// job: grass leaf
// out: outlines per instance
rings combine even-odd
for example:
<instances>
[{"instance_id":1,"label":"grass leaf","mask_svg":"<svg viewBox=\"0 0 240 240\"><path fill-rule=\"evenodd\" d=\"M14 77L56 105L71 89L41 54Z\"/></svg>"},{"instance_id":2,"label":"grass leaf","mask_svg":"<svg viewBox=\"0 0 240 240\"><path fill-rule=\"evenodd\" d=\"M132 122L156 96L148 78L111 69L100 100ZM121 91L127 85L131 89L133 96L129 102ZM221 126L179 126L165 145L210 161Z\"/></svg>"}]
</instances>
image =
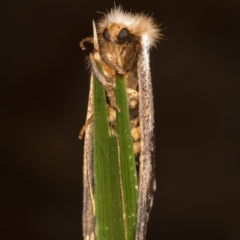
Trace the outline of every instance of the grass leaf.
<instances>
[{"instance_id":1,"label":"grass leaf","mask_svg":"<svg viewBox=\"0 0 240 240\"><path fill-rule=\"evenodd\" d=\"M117 75L116 84L116 94L117 104L122 111L117 112L116 126L116 130L112 129L109 124L106 98L106 94L102 85L95 76L94 79L94 125L93 140L94 144L93 148L94 168L94 192L96 212L96 235L98 240L135 240L137 208L137 179L136 170L131 133L129 113L125 83L123 77Z\"/></svg>"}]
</instances>

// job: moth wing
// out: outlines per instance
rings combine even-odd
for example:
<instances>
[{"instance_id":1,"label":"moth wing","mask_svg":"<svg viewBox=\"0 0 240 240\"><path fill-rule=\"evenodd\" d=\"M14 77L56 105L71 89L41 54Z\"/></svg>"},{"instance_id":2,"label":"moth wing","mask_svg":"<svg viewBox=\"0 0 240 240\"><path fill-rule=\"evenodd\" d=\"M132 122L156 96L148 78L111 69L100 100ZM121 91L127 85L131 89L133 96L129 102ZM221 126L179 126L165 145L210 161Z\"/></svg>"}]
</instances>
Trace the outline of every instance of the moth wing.
<instances>
[{"instance_id":1,"label":"moth wing","mask_svg":"<svg viewBox=\"0 0 240 240\"><path fill-rule=\"evenodd\" d=\"M138 214L137 227L136 240L144 240L146 236L146 232L149 213L151 206L153 198L154 184L154 134L153 130L154 126L154 114L153 101L152 86L150 69L149 64L149 41L146 35L142 35L141 44L142 48L139 55L138 62L138 73L139 95L140 96L139 103L139 112L141 135L140 165L139 172L139 185L138 208Z\"/></svg>"},{"instance_id":2,"label":"moth wing","mask_svg":"<svg viewBox=\"0 0 240 240\"><path fill-rule=\"evenodd\" d=\"M82 218L83 224L83 235L85 240L90 240L94 239L95 227L95 205L93 191L93 126L92 121L91 121L85 131L84 150L83 181L83 220ZM86 122L93 116L93 75L91 76L89 97L87 113Z\"/></svg>"}]
</instances>

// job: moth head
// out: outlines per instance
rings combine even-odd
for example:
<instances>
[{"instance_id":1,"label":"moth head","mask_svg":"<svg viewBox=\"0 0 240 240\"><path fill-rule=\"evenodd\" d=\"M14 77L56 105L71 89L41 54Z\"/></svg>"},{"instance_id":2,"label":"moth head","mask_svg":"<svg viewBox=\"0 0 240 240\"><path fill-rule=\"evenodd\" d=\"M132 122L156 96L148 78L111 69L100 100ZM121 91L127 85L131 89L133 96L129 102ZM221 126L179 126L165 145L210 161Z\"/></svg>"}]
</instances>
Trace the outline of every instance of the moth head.
<instances>
[{"instance_id":1,"label":"moth head","mask_svg":"<svg viewBox=\"0 0 240 240\"><path fill-rule=\"evenodd\" d=\"M153 18L149 16L142 13L136 13L126 12L119 6L112 9L99 20L97 26L98 30L98 34L102 35L104 40L113 42L111 43L116 43L120 44L129 39L129 43L131 40L136 41L134 40L141 42L142 37L145 36L148 38L149 43L149 47L156 46L156 44L161 38L162 34L158 24L156 24ZM129 36L129 38L126 37Z\"/></svg>"},{"instance_id":2,"label":"moth head","mask_svg":"<svg viewBox=\"0 0 240 240\"><path fill-rule=\"evenodd\" d=\"M109 41L115 44L121 44L125 42L130 40L131 35L130 32L127 27L122 24L120 24L112 23L105 28L102 33L102 37L107 41Z\"/></svg>"}]
</instances>

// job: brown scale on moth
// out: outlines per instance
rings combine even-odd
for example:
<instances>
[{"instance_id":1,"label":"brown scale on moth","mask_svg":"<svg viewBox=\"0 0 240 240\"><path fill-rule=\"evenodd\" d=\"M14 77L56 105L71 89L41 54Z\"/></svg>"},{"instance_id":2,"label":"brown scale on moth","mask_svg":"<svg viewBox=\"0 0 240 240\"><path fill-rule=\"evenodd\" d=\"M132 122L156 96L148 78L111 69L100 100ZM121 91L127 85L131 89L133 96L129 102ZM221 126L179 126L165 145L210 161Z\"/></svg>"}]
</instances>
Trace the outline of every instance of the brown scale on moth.
<instances>
[{"instance_id":1,"label":"brown scale on moth","mask_svg":"<svg viewBox=\"0 0 240 240\"><path fill-rule=\"evenodd\" d=\"M95 51L99 51L103 74L99 73L94 60L94 53L90 53L90 59L92 70L104 87L107 95L109 123L112 128L116 129L116 111L121 111L116 104L115 93L115 78L118 73L124 75L130 115L131 131L134 152L137 165L139 183L138 184L139 193L138 200L138 210L136 240L144 240L146 235L147 224L149 213L153 200L153 192L155 191L154 168L154 135L153 131L154 117L151 77L149 63L149 49L154 46L161 36L160 30L152 18L142 14L125 13L120 7L113 9L102 17L97 24L97 43L98 47ZM86 202L83 212L83 227L85 239L95 239L95 218L94 201L91 205L87 200L92 198L92 163L87 163L92 160L91 152L86 148L84 159L84 174L90 176L83 178L87 187L84 188L84 198ZM91 98L89 103L87 121L80 134L80 138L86 129L85 141L92 145L92 128L91 123L94 118L92 107ZM95 39L89 37L80 42L81 49L85 49L84 44L86 42L94 43ZM88 171L88 164L90 169Z\"/></svg>"}]
</instances>

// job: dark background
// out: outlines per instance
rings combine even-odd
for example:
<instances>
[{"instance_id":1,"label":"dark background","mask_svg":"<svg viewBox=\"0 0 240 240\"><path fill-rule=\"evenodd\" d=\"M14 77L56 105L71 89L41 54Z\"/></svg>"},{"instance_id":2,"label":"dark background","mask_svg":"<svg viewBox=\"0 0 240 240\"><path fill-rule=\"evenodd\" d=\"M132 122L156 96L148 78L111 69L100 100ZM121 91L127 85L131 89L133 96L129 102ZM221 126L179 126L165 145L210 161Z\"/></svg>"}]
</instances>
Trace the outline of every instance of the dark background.
<instances>
[{"instance_id":1,"label":"dark background","mask_svg":"<svg viewBox=\"0 0 240 240\"><path fill-rule=\"evenodd\" d=\"M240 239L240 162L239 149L240 145L239 130L240 116L239 112L240 84L240 36L240 0L176 1L163 0L155 1L115 1L127 10L152 14L158 23L163 23L165 38L151 53L151 62L155 102L157 183L158 187L148 229L147 239L174 240L202 239L235 240ZM2 29L1 34L2 75L1 82L1 142L0 183L1 228L0 239L45 239L72 240L81 238L83 141L78 140L78 134L85 121L89 87L89 73L86 67L85 58L90 50L84 52L79 49L79 41L92 34L92 19L97 19L102 15L96 11L105 12L113 6L113 1L51 0L7 1L3 0L0 4Z\"/></svg>"}]
</instances>

